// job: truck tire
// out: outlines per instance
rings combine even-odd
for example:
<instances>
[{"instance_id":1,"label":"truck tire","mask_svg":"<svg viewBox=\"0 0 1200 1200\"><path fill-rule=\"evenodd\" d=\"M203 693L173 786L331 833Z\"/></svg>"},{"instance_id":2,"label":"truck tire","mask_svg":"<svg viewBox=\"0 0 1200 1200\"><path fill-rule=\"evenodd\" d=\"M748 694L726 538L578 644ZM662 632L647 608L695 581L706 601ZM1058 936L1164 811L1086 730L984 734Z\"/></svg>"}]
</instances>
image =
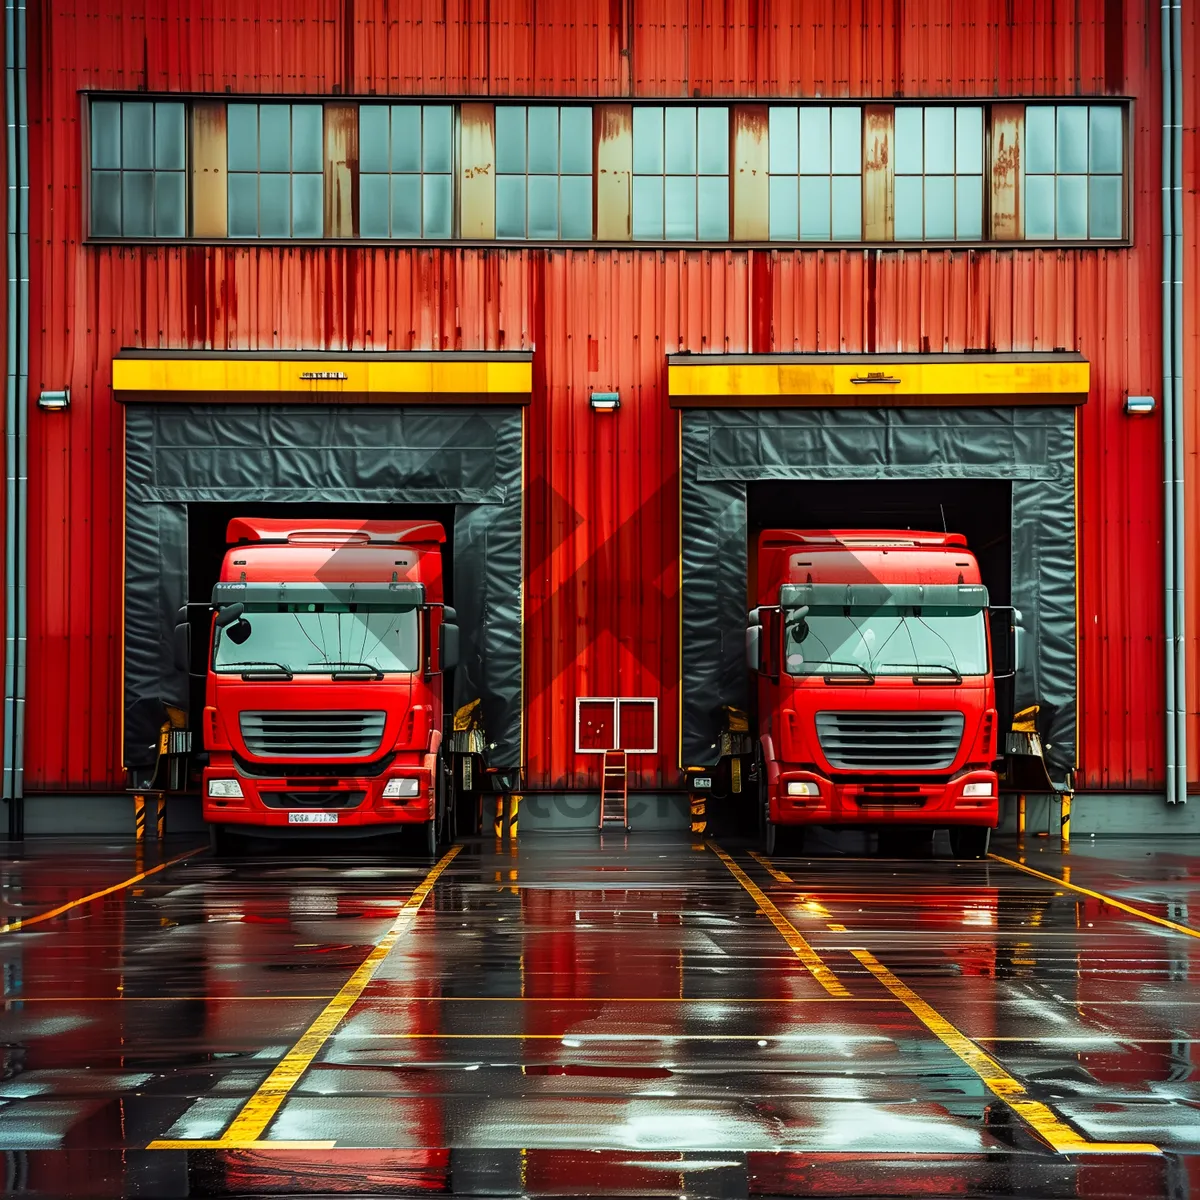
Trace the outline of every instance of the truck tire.
<instances>
[{"instance_id":1,"label":"truck tire","mask_svg":"<svg viewBox=\"0 0 1200 1200\"><path fill-rule=\"evenodd\" d=\"M425 853L431 858L436 858L438 854L438 820L436 816L426 821L423 826L425 835Z\"/></svg>"},{"instance_id":2,"label":"truck tire","mask_svg":"<svg viewBox=\"0 0 1200 1200\"><path fill-rule=\"evenodd\" d=\"M990 847L991 828L962 826L949 829L951 849L955 858L974 860L986 858Z\"/></svg>"},{"instance_id":3,"label":"truck tire","mask_svg":"<svg viewBox=\"0 0 1200 1200\"><path fill-rule=\"evenodd\" d=\"M770 819L769 804L769 794L765 764L760 751L756 755L758 786L758 805L759 841L761 852L767 856L775 855L778 842L778 826Z\"/></svg>"}]
</instances>

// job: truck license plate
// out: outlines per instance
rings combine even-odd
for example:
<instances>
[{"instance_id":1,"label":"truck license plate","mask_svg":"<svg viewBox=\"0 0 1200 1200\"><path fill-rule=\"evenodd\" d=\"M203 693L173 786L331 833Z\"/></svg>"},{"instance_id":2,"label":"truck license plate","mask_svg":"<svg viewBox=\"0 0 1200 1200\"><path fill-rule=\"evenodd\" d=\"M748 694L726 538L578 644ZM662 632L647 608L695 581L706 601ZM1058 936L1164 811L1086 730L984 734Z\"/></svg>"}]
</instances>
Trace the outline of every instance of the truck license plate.
<instances>
[{"instance_id":1,"label":"truck license plate","mask_svg":"<svg viewBox=\"0 0 1200 1200\"><path fill-rule=\"evenodd\" d=\"M288 816L289 824L338 824L338 813L329 812L291 811Z\"/></svg>"}]
</instances>

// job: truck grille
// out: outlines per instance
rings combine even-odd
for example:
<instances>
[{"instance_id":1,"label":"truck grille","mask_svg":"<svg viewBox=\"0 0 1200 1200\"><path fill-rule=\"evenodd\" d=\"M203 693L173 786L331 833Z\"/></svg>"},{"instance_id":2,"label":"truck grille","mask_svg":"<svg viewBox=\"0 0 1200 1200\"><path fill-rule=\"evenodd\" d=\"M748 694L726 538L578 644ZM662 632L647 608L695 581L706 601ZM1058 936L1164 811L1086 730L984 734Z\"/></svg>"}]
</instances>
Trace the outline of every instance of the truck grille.
<instances>
[{"instance_id":1,"label":"truck grille","mask_svg":"<svg viewBox=\"0 0 1200 1200\"><path fill-rule=\"evenodd\" d=\"M961 712L868 711L853 713L824 712L816 714L816 730L821 747L832 768L851 770L943 770L951 767L961 744L965 719Z\"/></svg>"},{"instance_id":2,"label":"truck grille","mask_svg":"<svg viewBox=\"0 0 1200 1200\"><path fill-rule=\"evenodd\" d=\"M300 712L244 712L240 714L240 727L248 752L261 757L290 758L316 757L331 758L367 758L378 751L385 727L385 713L381 711L360 712L346 711L304 711Z\"/></svg>"}]
</instances>

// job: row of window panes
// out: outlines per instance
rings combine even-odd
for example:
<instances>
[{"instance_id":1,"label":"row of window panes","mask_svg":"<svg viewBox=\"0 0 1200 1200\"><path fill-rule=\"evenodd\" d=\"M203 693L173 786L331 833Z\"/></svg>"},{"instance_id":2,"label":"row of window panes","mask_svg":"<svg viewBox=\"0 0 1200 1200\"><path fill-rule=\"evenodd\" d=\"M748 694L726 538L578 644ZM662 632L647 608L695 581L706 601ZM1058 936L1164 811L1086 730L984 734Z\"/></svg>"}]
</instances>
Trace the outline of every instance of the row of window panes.
<instances>
[{"instance_id":1,"label":"row of window panes","mask_svg":"<svg viewBox=\"0 0 1200 1200\"><path fill-rule=\"evenodd\" d=\"M1026 240L1118 239L1124 231L1124 120L1121 105L1030 105L1025 108L1025 160L1021 178ZM730 228L729 107L718 106L636 106L633 110L632 236L636 240L728 241ZM316 103L231 103L227 105L228 236L236 238L321 238L324 233L323 105ZM592 109L588 106L495 106L495 201L497 238L586 241L592 238ZM186 106L179 102L96 100L91 107L91 229L95 236L178 237L186 236ZM453 238L455 111L451 104L359 106L359 235L366 238ZM863 111L859 106L769 106L769 239L862 241ZM981 106L897 106L893 112L894 236L896 240L983 240L985 109Z\"/></svg>"}]
</instances>

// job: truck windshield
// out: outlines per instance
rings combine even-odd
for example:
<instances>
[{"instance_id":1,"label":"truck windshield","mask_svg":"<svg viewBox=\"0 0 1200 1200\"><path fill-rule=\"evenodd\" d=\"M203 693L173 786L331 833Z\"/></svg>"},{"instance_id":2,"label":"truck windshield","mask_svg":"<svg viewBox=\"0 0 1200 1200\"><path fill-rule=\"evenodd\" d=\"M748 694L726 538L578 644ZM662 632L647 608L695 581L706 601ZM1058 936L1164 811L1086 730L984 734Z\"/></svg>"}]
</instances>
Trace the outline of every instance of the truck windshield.
<instances>
[{"instance_id":1,"label":"truck windshield","mask_svg":"<svg viewBox=\"0 0 1200 1200\"><path fill-rule=\"evenodd\" d=\"M874 676L930 675L975 676L987 674L987 643L982 609L965 607L939 608L924 606L869 608L814 607L802 618L793 610L784 609L785 628L784 657L786 673L796 676L860 675L865 671Z\"/></svg>"},{"instance_id":2,"label":"truck windshield","mask_svg":"<svg viewBox=\"0 0 1200 1200\"><path fill-rule=\"evenodd\" d=\"M247 605L240 620L215 633L212 668L219 673L236 673L265 661L295 674L326 674L370 670L393 673L411 673L419 668L418 614L415 607L395 608L355 605L312 604L306 605Z\"/></svg>"}]
</instances>

